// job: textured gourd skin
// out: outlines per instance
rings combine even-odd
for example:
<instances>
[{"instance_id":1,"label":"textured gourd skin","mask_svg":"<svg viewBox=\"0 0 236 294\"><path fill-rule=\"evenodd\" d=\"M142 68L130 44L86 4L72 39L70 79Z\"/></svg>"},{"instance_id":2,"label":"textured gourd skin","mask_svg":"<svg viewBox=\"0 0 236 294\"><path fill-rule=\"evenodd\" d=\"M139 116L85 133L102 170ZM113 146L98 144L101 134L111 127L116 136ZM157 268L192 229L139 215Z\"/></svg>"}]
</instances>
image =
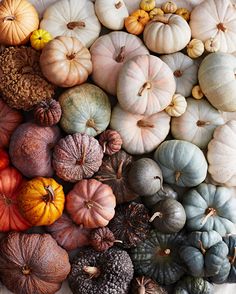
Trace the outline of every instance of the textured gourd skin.
<instances>
[{"instance_id":1,"label":"textured gourd skin","mask_svg":"<svg viewBox=\"0 0 236 294\"><path fill-rule=\"evenodd\" d=\"M199 278L188 276L186 276L178 282L175 289L173 294L213 294L213 285L204 279L203 278Z\"/></svg>"},{"instance_id":2,"label":"textured gourd skin","mask_svg":"<svg viewBox=\"0 0 236 294\"><path fill-rule=\"evenodd\" d=\"M52 126L56 124L60 121L61 115L62 114L61 107L58 101L51 99L52 100L44 101L42 102L37 105L34 111L34 118L37 123L42 126Z\"/></svg>"}]
</instances>

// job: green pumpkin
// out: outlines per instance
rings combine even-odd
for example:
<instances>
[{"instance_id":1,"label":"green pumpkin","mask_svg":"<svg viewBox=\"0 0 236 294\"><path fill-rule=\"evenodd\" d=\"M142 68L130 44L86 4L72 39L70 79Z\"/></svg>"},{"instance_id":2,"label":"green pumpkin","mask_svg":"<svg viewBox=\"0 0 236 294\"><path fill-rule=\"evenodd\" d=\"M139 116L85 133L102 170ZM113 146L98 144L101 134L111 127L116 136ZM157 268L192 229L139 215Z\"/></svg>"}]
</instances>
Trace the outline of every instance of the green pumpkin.
<instances>
[{"instance_id":1,"label":"green pumpkin","mask_svg":"<svg viewBox=\"0 0 236 294\"><path fill-rule=\"evenodd\" d=\"M205 180L207 173L207 162L202 151L196 146L192 143L180 140L169 140L162 143L156 150L154 154L154 158L160 167L163 175L164 181L171 184L175 184L181 187L192 187L198 185Z\"/></svg>"},{"instance_id":2,"label":"green pumpkin","mask_svg":"<svg viewBox=\"0 0 236 294\"><path fill-rule=\"evenodd\" d=\"M130 254L134 267L135 271L137 275L143 275L148 276L156 280L159 284L168 285L172 284L179 280L184 274L185 270L179 256L179 252L180 246L185 242L185 237L182 233L174 234L163 234L155 230L151 230L150 235L145 241L141 243L135 248L131 249Z\"/></svg>"},{"instance_id":3,"label":"green pumpkin","mask_svg":"<svg viewBox=\"0 0 236 294\"><path fill-rule=\"evenodd\" d=\"M186 224L188 229L192 231L198 230L209 231L214 230L218 232L221 236L231 233L235 230L236 216L236 202L231 193L230 189L223 187L218 187L211 184L202 183L198 186L188 191L184 196L182 202L186 213L187 219Z\"/></svg>"},{"instance_id":4,"label":"green pumpkin","mask_svg":"<svg viewBox=\"0 0 236 294\"><path fill-rule=\"evenodd\" d=\"M229 250L228 257L230 264L230 270L229 274L227 278L227 283L236 283L236 236L235 234L233 235L225 236L223 239L223 240L227 245Z\"/></svg>"},{"instance_id":5,"label":"green pumpkin","mask_svg":"<svg viewBox=\"0 0 236 294\"><path fill-rule=\"evenodd\" d=\"M111 107L109 99L105 92L98 87L88 83L86 83L81 85L71 88L65 91L59 98L59 102L61 106L62 110L62 115L60 123L65 132L70 133L85 133L92 136L96 136L105 130L109 124L110 120L111 112Z\"/></svg>"},{"instance_id":6,"label":"green pumpkin","mask_svg":"<svg viewBox=\"0 0 236 294\"><path fill-rule=\"evenodd\" d=\"M180 251L180 255L185 264L187 268L188 273L195 277L212 277L218 274L222 270L222 266L227 259L228 249L227 245L222 241L222 237L215 231L205 232L201 232L198 231L190 233L188 237L188 243L182 247ZM221 272L221 275L226 274Z\"/></svg>"},{"instance_id":7,"label":"green pumpkin","mask_svg":"<svg viewBox=\"0 0 236 294\"><path fill-rule=\"evenodd\" d=\"M179 281L176 286L173 294L213 294L213 291L214 289L212 284L202 278L198 278L189 276L186 276Z\"/></svg>"}]
</instances>

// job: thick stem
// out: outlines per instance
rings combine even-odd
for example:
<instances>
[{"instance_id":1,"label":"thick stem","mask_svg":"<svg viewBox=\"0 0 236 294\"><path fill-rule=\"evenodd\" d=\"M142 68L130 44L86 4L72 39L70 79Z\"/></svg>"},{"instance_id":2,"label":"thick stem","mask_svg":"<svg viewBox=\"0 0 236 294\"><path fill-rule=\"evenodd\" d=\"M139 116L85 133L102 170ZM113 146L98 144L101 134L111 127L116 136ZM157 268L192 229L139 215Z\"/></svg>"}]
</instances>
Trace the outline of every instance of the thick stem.
<instances>
[{"instance_id":1,"label":"thick stem","mask_svg":"<svg viewBox=\"0 0 236 294\"><path fill-rule=\"evenodd\" d=\"M184 73L180 70L176 70L174 73L174 76L177 77L177 78L182 76L183 74Z\"/></svg>"},{"instance_id":2,"label":"thick stem","mask_svg":"<svg viewBox=\"0 0 236 294\"><path fill-rule=\"evenodd\" d=\"M85 22L81 21L73 21L75 22L70 22L67 24L67 28L71 30L72 30L77 27L80 28L84 28L86 26Z\"/></svg>"},{"instance_id":3,"label":"thick stem","mask_svg":"<svg viewBox=\"0 0 236 294\"><path fill-rule=\"evenodd\" d=\"M145 91L151 89L151 83L149 82L145 82L139 90L138 95L138 96L142 96L143 95Z\"/></svg>"},{"instance_id":4,"label":"thick stem","mask_svg":"<svg viewBox=\"0 0 236 294\"><path fill-rule=\"evenodd\" d=\"M43 196L43 201L47 202L45 203L52 202L54 201L55 194L53 189L52 186L48 185L50 186L45 186L44 189L46 190L47 194Z\"/></svg>"},{"instance_id":5,"label":"thick stem","mask_svg":"<svg viewBox=\"0 0 236 294\"><path fill-rule=\"evenodd\" d=\"M31 273L31 269L26 265L24 265L21 269L23 275L29 275Z\"/></svg>"},{"instance_id":6,"label":"thick stem","mask_svg":"<svg viewBox=\"0 0 236 294\"><path fill-rule=\"evenodd\" d=\"M204 121L198 120L196 124L197 124L197 126L201 127L202 126L209 125L212 123L208 121Z\"/></svg>"},{"instance_id":7,"label":"thick stem","mask_svg":"<svg viewBox=\"0 0 236 294\"><path fill-rule=\"evenodd\" d=\"M106 146L108 142L109 141L104 141L103 146L103 152L104 154L106 150Z\"/></svg>"},{"instance_id":8,"label":"thick stem","mask_svg":"<svg viewBox=\"0 0 236 294\"><path fill-rule=\"evenodd\" d=\"M98 133L99 132L98 128L97 128L95 123L93 119L89 119L86 124L86 126L92 128Z\"/></svg>"},{"instance_id":9,"label":"thick stem","mask_svg":"<svg viewBox=\"0 0 236 294\"><path fill-rule=\"evenodd\" d=\"M217 29L222 31L225 32L227 31L227 29L223 23L219 23L218 25L217 23Z\"/></svg>"},{"instance_id":10,"label":"thick stem","mask_svg":"<svg viewBox=\"0 0 236 294\"><path fill-rule=\"evenodd\" d=\"M206 221L207 223L208 218L216 214L216 210L213 208L208 208L206 211L206 215L203 219L201 223L202 226L205 225Z\"/></svg>"},{"instance_id":11,"label":"thick stem","mask_svg":"<svg viewBox=\"0 0 236 294\"><path fill-rule=\"evenodd\" d=\"M83 271L87 273L90 277L91 278L95 278L99 277L99 276L101 273L100 269L96 267L90 266L84 266L83 269Z\"/></svg>"},{"instance_id":12,"label":"thick stem","mask_svg":"<svg viewBox=\"0 0 236 294\"><path fill-rule=\"evenodd\" d=\"M136 294L145 294L146 293L146 289L144 285L140 285L139 290L138 288L138 293Z\"/></svg>"},{"instance_id":13,"label":"thick stem","mask_svg":"<svg viewBox=\"0 0 236 294\"><path fill-rule=\"evenodd\" d=\"M137 122L137 126L141 128L147 128L145 127L150 128L154 128L154 125L151 123L147 121L143 120L140 120Z\"/></svg>"},{"instance_id":14,"label":"thick stem","mask_svg":"<svg viewBox=\"0 0 236 294\"><path fill-rule=\"evenodd\" d=\"M181 175L181 172L180 171L176 171L175 174L175 181L177 184Z\"/></svg>"},{"instance_id":15,"label":"thick stem","mask_svg":"<svg viewBox=\"0 0 236 294\"><path fill-rule=\"evenodd\" d=\"M122 167L123 169L124 160L121 160L118 167L117 174L116 175L117 179L121 179L122 177Z\"/></svg>"},{"instance_id":16,"label":"thick stem","mask_svg":"<svg viewBox=\"0 0 236 294\"><path fill-rule=\"evenodd\" d=\"M152 20L151 22L162 22L164 24L168 24L169 22L168 18L164 15L155 15Z\"/></svg>"},{"instance_id":17,"label":"thick stem","mask_svg":"<svg viewBox=\"0 0 236 294\"><path fill-rule=\"evenodd\" d=\"M122 46L120 49L120 51L115 60L119 63L123 62L125 57L125 46Z\"/></svg>"},{"instance_id":18,"label":"thick stem","mask_svg":"<svg viewBox=\"0 0 236 294\"><path fill-rule=\"evenodd\" d=\"M123 241L121 240L114 240L114 243L121 243L122 245Z\"/></svg>"},{"instance_id":19,"label":"thick stem","mask_svg":"<svg viewBox=\"0 0 236 294\"><path fill-rule=\"evenodd\" d=\"M78 160L77 160L76 164L80 165L84 165L86 158L86 149L87 149L85 145L83 145L82 150L82 154L80 159Z\"/></svg>"},{"instance_id":20,"label":"thick stem","mask_svg":"<svg viewBox=\"0 0 236 294\"><path fill-rule=\"evenodd\" d=\"M161 212L155 212L149 220L149 222L153 222L156 217L162 218L163 217L163 213Z\"/></svg>"},{"instance_id":21,"label":"thick stem","mask_svg":"<svg viewBox=\"0 0 236 294\"><path fill-rule=\"evenodd\" d=\"M234 247L234 255L232 257L230 256L229 260L232 265L233 265L236 259L236 247Z\"/></svg>"},{"instance_id":22,"label":"thick stem","mask_svg":"<svg viewBox=\"0 0 236 294\"><path fill-rule=\"evenodd\" d=\"M199 240L200 249L203 255L207 252L206 251L205 248L204 248L201 240Z\"/></svg>"},{"instance_id":23,"label":"thick stem","mask_svg":"<svg viewBox=\"0 0 236 294\"><path fill-rule=\"evenodd\" d=\"M118 9L122 7L122 2L120 1L115 4L115 8Z\"/></svg>"},{"instance_id":24,"label":"thick stem","mask_svg":"<svg viewBox=\"0 0 236 294\"><path fill-rule=\"evenodd\" d=\"M15 17L11 15L12 16L7 16L3 18L3 22L7 21L11 21L15 20Z\"/></svg>"}]
</instances>

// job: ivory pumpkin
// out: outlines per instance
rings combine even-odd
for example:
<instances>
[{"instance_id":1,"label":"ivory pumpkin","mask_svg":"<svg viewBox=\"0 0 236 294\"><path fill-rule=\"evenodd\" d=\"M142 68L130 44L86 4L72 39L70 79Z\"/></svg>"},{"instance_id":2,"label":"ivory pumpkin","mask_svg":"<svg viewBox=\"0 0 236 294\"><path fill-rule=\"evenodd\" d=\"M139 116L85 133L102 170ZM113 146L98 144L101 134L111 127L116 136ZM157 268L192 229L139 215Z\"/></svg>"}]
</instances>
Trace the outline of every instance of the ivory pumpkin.
<instances>
[{"instance_id":1,"label":"ivory pumpkin","mask_svg":"<svg viewBox=\"0 0 236 294\"><path fill-rule=\"evenodd\" d=\"M85 47L90 47L93 42L97 39L100 33L101 27L100 23L97 18L94 8L94 4L90 1L84 0L76 1L78 0L60 0L49 6L44 13L42 21L40 23L40 28L45 30L49 32L53 37L61 36L74 37L78 38Z\"/></svg>"},{"instance_id":2,"label":"ivory pumpkin","mask_svg":"<svg viewBox=\"0 0 236 294\"><path fill-rule=\"evenodd\" d=\"M93 68L92 77L95 83L109 94L116 95L117 83L118 76L119 72L123 65L123 63L135 56L149 54L148 51L139 38L125 32L112 32L103 36L102 36L97 40L94 43L91 47L90 51L92 58Z\"/></svg>"},{"instance_id":3,"label":"ivory pumpkin","mask_svg":"<svg viewBox=\"0 0 236 294\"><path fill-rule=\"evenodd\" d=\"M151 115L165 109L170 103L175 92L176 84L172 72L168 66L157 57L152 55L141 55L133 58L126 62L119 73L117 88L117 96L120 106L125 110L134 114Z\"/></svg>"},{"instance_id":4,"label":"ivory pumpkin","mask_svg":"<svg viewBox=\"0 0 236 294\"><path fill-rule=\"evenodd\" d=\"M220 47L220 44L219 39L213 38L209 38L211 39L206 40L204 44L205 50L208 52L213 53L219 51Z\"/></svg>"},{"instance_id":5,"label":"ivory pumpkin","mask_svg":"<svg viewBox=\"0 0 236 294\"><path fill-rule=\"evenodd\" d=\"M154 17L145 27L143 37L145 45L152 51L159 54L168 54L176 52L181 50L189 43L191 36L191 32L190 28L188 24L181 16L173 14L166 14L162 16L159 15Z\"/></svg>"},{"instance_id":6,"label":"ivory pumpkin","mask_svg":"<svg viewBox=\"0 0 236 294\"><path fill-rule=\"evenodd\" d=\"M89 51L78 39L74 37L69 37L61 36L57 37L46 45L43 50L40 56L40 64L42 72L47 79L54 84L61 87L72 87L81 84L87 80L88 76L92 71L92 65L91 56Z\"/></svg>"},{"instance_id":7,"label":"ivory pumpkin","mask_svg":"<svg viewBox=\"0 0 236 294\"><path fill-rule=\"evenodd\" d=\"M175 94L172 98L172 100L170 104L165 108L165 110L169 115L174 117L178 117L184 114L186 110L187 106L187 102L184 96L183 96L179 94Z\"/></svg>"},{"instance_id":8,"label":"ivory pumpkin","mask_svg":"<svg viewBox=\"0 0 236 294\"><path fill-rule=\"evenodd\" d=\"M154 114L150 116L146 116L138 114L133 114L125 111L118 105L113 109L112 113L110 125L112 129L118 131L121 136L123 143L122 147L130 154L142 154L147 153L152 151L165 139L168 134L170 127L170 116L164 111Z\"/></svg>"},{"instance_id":9,"label":"ivory pumpkin","mask_svg":"<svg viewBox=\"0 0 236 294\"><path fill-rule=\"evenodd\" d=\"M187 46L187 52L189 57L193 58L197 58L201 56L204 52L204 43L200 40L196 39L192 39Z\"/></svg>"},{"instance_id":10,"label":"ivory pumpkin","mask_svg":"<svg viewBox=\"0 0 236 294\"><path fill-rule=\"evenodd\" d=\"M40 19L42 18L43 14L48 6L49 6L56 2L58 0L28 0L36 9L39 15Z\"/></svg>"}]
</instances>

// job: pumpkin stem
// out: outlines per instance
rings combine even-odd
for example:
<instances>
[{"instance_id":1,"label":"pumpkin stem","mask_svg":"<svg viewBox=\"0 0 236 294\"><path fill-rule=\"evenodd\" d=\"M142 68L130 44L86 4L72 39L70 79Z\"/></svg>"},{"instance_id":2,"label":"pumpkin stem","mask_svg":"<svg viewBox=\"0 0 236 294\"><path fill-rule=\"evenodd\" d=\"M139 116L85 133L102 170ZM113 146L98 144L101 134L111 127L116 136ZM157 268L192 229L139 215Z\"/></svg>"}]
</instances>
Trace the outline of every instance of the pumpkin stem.
<instances>
[{"instance_id":1,"label":"pumpkin stem","mask_svg":"<svg viewBox=\"0 0 236 294\"><path fill-rule=\"evenodd\" d=\"M86 22L80 21L73 21L75 22L70 22L67 24L67 28L71 30L72 30L77 27L80 28L82 28L86 26L85 23Z\"/></svg>"},{"instance_id":2,"label":"pumpkin stem","mask_svg":"<svg viewBox=\"0 0 236 294\"><path fill-rule=\"evenodd\" d=\"M48 194L43 196L43 201L47 202L46 203L55 201L54 200L55 194L53 189L52 186L48 185L50 186L46 186L44 187L47 193Z\"/></svg>"},{"instance_id":3,"label":"pumpkin stem","mask_svg":"<svg viewBox=\"0 0 236 294\"><path fill-rule=\"evenodd\" d=\"M31 273L31 269L26 265L24 265L21 269L22 273L25 275L29 275Z\"/></svg>"},{"instance_id":4,"label":"pumpkin stem","mask_svg":"<svg viewBox=\"0 0 236 294\"><path fill-rule=\"evenodd\" d=\"M98 128L97 128L95 123L93 119L89 119L86 124L86 126L92 128L98 133L99 132Z\"/></svg>"},{"instance_id":5,"label":"pumpkin stem","mask_svg":"<svg viewBox=\"0 0 236 294\"><path fill-rule=\"evenodd\" d=\"M87 146L83 145L81 158L80 159L76 161L76 164L80 165L84 165L86 157L86 147Z\"/></svg>"},{"instance_id":6,"label":"pumpkin stem","mask_svg":"<svg viewBox=\"0 0 236 294\"><path fill-rule=\"evenodd\" d=\"M0 194L0 199L1 197L4 201L5 205L7 205L7 206L12 204L13 202L13 200L7 197L3 194Z\"/></svg>"},{"instance_id":7,"label":"pumpkin stem","mask_svg":"<svg viewBox=\"0 0 236 294\"><path fill-rule=\"evenodd\" d=\"M142 96L146 90L152 89L151 88L151 83L149 82L145 82L140 89L138 93L138 96Z\"/></svg>"},{"instance_id":8,"label":"pumpkin stem","mask_svg":"<svg viewBox=\"0 0 236 294\"><path fill-rule=\"evenodd\" d=\"M234 255L231 257L230 255L229 260L231 262L229 263L234 264L236 257L236 247L234 247Z\"/></svg>"},{"instance_id":9,"label":"pumpkin stem","mask_svg":"<svg viewBox=\"0 0 236 294\"><path fill-rule=\"evenodd\" d=\"M206 251L205 248L204 248L201 240L199 240L200 249L203 255L207 252Z\"/></svg>"},{"instance_id":10,"label":"pumpkin stem","mask_svg":"<svg viewBox=\"0 0 236 294\"><path fill-rule=\"evenodd\" d=\"M119 164L116 176L117 176L117 179L121 179L122 177L122 170L124 162L124 160L121 160Z\"/></svg>"},{"instance_id":11,"label":"pumpkin stem","mask_svg":"<svg viewBox=\"0 0 236 294\"><path fill-rule=\"evenodd\" d=\"M174 76L177 77L177 78L182 76L183 74L184 73L180 70L176 70L175 72L174 70Z\"/></svg>"},{"instance_id":12,"label":"pumpkin stem","mask_svg":"<svg viewBox=\"0 0 236 294\"><path fill-rule=\"evenodd\" d=\"M75 58L76 54L77 53L74 53L66 55L67 59L69 60L73 60Z\"/></svg>"},{"instance_id":13,"label":"pumpkin stem","mask_svg":"<svg viewBox=\"0 0 236 294\"><path fill-rule=\"evenodd\" d=\"M118 9L122 7L122 2L120 1L115 4L115 8Z\"/></svg>"},{"instance_id":14,"label":"pumpkin stem","mask_svg":"<svg viewBox=\"0 0 236 294\"><path fill-rule=\"evenodd\" d=\"M120 49L120 51L118 55L115 60L119 63L123 62L125 57L125 46L122 46Z\"/></svg>"},{"instance_id":15,"label":"pumpkin stem","mask_svg":"<svg viewBox=\"0 0 236 294\"><path fill-rule=\"evenodd\" d=\"M168 18L166 16L162 15L155 15L151 21L152 22L162 22L164 24L168 24L169 22Z\"/></svg>"},{"instance_id":16,"label":"pumpkin stem","mask_svg":"<svg viewBox=\"0 0 236 294\"><path fill-rule=\"evenodd\" d=\"M91 200L87 200L89 201L84 201L84 206L85 204L86 208L90 209L94 207L96 207L102 210L103 210L103 207L98 203Z\"/></svg>"},{"instance_id":17,"label":"pumpkin stem","mask_svg":"<svg viewBox=\"0 0 236 294\"><path fill-rule=\"evenodd\" d=\"M207 208L206 213L205 211L206 215L203 219L201 223L202 226L205 225L206 221L207 223L208 218L216 214L216 210L213 208Z\"/></svg>"},{"instance_id":18,"label":"pumpkin stem","mask_svg":"<svg viewBox=\"0 0 236 294\"><path fill-rule=\"evenodd\" d=\"M175 174L175 181L177 184L181 175L181 172L180 171L176 171Z\"/></svg>"},{"instance_id":19,"label":"pumpkin stem","mask_svg":"<svg viewBox=\"0 0 236 294\"><path fill-rule=\"evenodd\" d=\"M150 128L154 128L154 125L147 121L141 119L141 121L140 119L137 123L137 126L141 128L144 127L145 128L146 127Z\"/></svg>"},{"instance_id":20,"label":"pumpkin stem","mask_svg":"<svg viewBox=\"0 0 236 294\"><path fill-rule=\"evenodd\" d=\"M162 218L163 217L163 213L159 212L155 212L149 220L149 222L153 222L156 217Z\"/></svg>"},{"instance_id":21,"label":"pumpkin stem","mask_svg":"<svg viewBox=\"0 0 236 294\"><path fill-rule=\"evenodd\" d=\"M10 21L14 21L15 20L15 16L10 15L12 16L7 16L3 18L3 22Z\"/></svg>"},{"instance_id":22,"label":"pumpkin stem","mask_svg":"<svg viewBox=\"0 0 236 294\"><path fill-rule=\"evenodd\" d=\"M95 278L99 277L99 276L101 273L100 269L98 267L88 266L84 266L83 269L83 271L87 273L90 277L91 278Z\"/></svg>"},{"instance_id":23,"label":"pumpkin stem","mask_svg":"<svg viewBox=\"0 0 236 294\"><path fill-rule=\"evenodd\" d=\"M167 249L157 251L159 252L157 253L161 256L166 256L170 255L171 251L168 247Z\"/></svg>"},{"instance_id":24,"label":"pumpkin stem","mask_svg":"<svg viewBox=\"0 0 236 294\"><path fill-rule=\"evenodd\" d=\"M114 243L123 243L123 241L121 240L114 240Z\"/></svg>"},{"instance_id":25,"label":"pumpkin stem","mask_svg":"<svg viewBox=\"0 0 236 294\"><path fill-rule=\"evenodd\" d=\"M106 141L104 141L103 146L103 152L104 154L106 150L106 146L108 142Z\"/></svg>"},{"instance_id":26,"label":"pumpkin stem","mask_svg":"<svg viewBox=\"0 0 236 294\"><path fill-rule=\"evenodd\" d=\"M197 124L197 126L201 127L202 126L209 125L212 123L208 121L204 121L198 120L196 124Z\"/></svg>"},{"instance_id":27,"label":"pumpkin stem","mask_svg":"<svg viewBox=\"0 0 236 294\"><path fill-rule=\"evenodd\" d=\"M225 32L227 31L227 29L223 23L219 23L218 25L217 23L217 29L222 31Z\"/></svg>"},{"instance_id":28,"label":"pumpkin stem","mask_svg":"<svg viewBox=\"0 0 236 294\"><path fill-rule=\"evenodd\" d=\"M139 286L138 293L139 294L145 294L146 293L146 289L145 286L140 284Z\"/></svg>"}]
</instances>

